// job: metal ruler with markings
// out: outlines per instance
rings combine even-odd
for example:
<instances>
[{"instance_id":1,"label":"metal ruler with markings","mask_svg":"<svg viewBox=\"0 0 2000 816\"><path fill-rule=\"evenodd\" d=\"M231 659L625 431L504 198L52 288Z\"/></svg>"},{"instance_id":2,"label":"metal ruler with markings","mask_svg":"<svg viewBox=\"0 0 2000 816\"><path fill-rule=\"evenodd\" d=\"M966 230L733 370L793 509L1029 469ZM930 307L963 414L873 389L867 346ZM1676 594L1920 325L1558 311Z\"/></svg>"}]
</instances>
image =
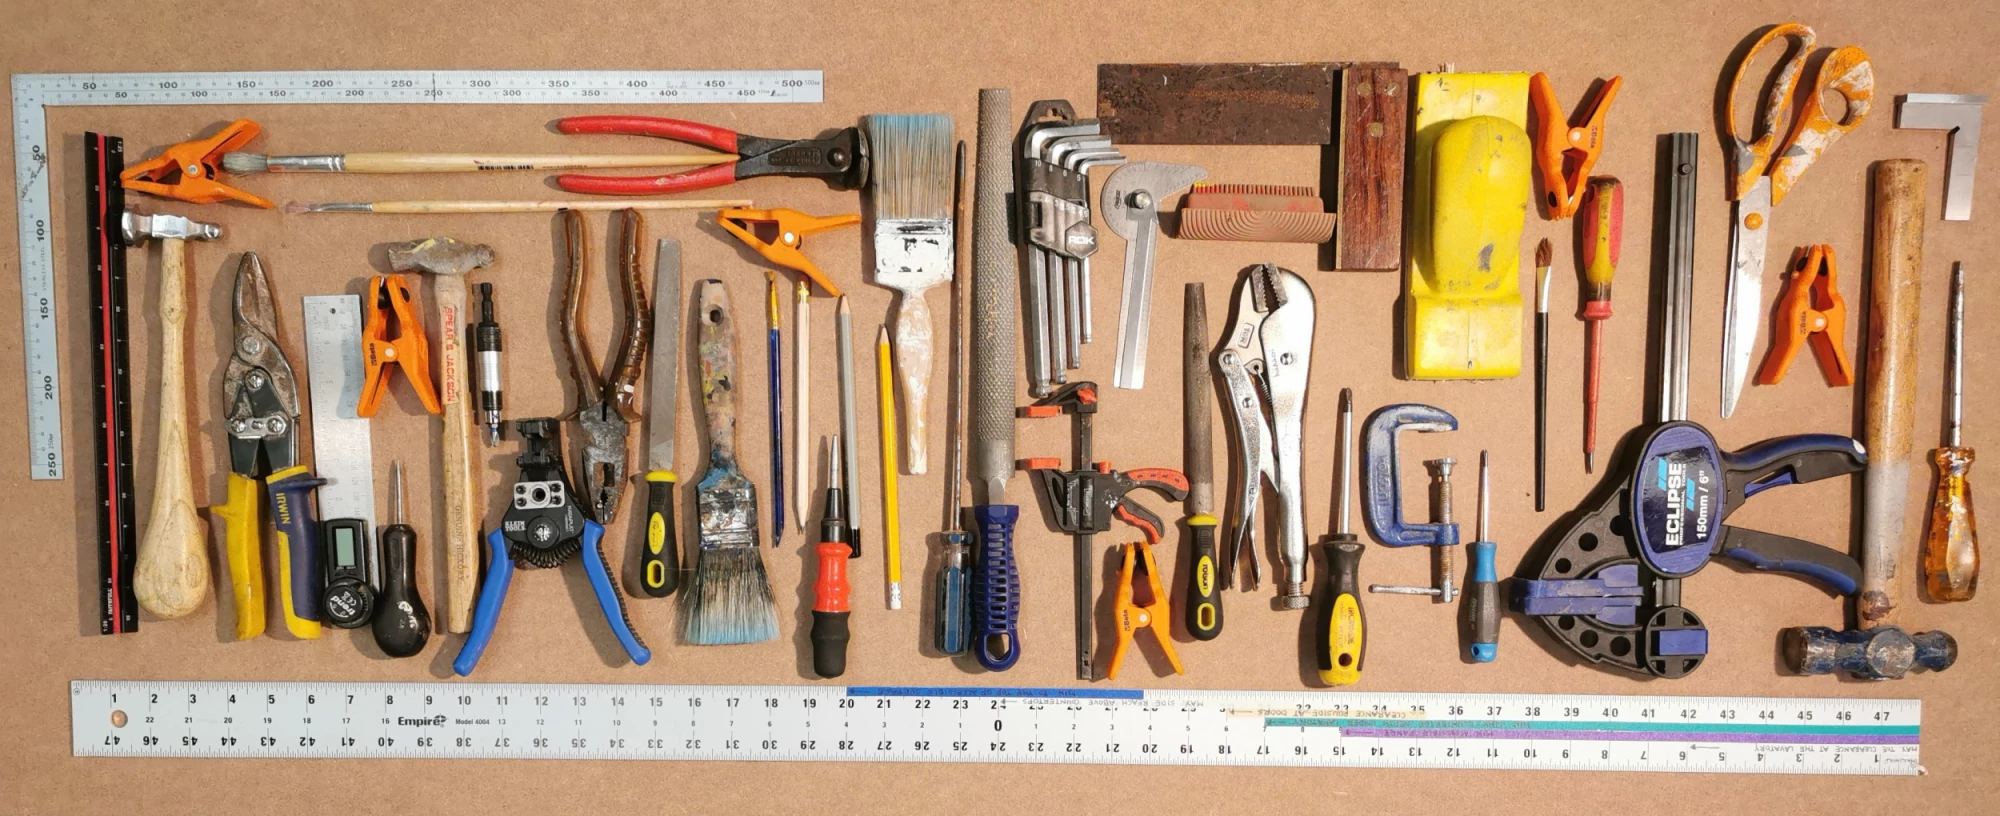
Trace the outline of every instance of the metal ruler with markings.
<instances>
[{"instance_id":1,"label":"metal ruler with markings","mask_svg":"<svg viewBox=\"0 0 2000 816\"><path fill-rule=\"evenodd\" d=\"M12 78L15 190L19 232L30 477L37 480L64 479L61 383L57 353L57 312L48 163L50 159L45 107L90 106L317 104L647 104L821 102L823 73L816 70L776 71L310 71L187 73L16 74Z\"/></svg>"},{"instance_id":2,"label":"metal ruler with markings","mask_svg":"<svg viewBox=\"0 0 2000 816\"><path fill-rule=\"evenodd\" d=\"M945 762L1320 767L1387 767L1739 773L1910 775L1919 773L1919 700L1631 696L918 687L570 685L128 681L73 681L72 694L73 751L76 756L222 758L429 758Z\"/></svg>"},{"instance_id":3,"label":"metal ruler with markings","mask_svg":"<svg viewBox=\"0 0 2000 816\"><path fill-rule=\"evenodd\" d=\"M372 440L368 419L358 416L358 401L367 381L361 346L363 323L361 297L353 295L303 296L302 311L307 351L314 475L328 481L316 490L319 519L364 519L368 533L367 581L377 592L381 591L381 564L373 477Z\"/></svg>"}]
</instances>

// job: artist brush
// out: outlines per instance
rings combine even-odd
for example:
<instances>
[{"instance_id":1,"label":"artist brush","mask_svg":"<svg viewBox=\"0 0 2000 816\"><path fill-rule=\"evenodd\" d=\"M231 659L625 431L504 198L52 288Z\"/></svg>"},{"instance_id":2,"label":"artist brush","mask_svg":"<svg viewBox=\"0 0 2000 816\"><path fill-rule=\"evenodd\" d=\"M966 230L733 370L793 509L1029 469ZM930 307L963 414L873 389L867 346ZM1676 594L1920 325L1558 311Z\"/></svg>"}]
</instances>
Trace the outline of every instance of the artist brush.
<instances>
[{"instance_id":1,"label":"artist brush","mask_svg":"<svg viewBox=\"0 0 2000 816\"><path fill-rule=\"evenodd\" d=\"M795 411L794 434L794 487L792 497L795 522L803 535L807 518L807 509L810 474L805 464L808 460L810 388L810 284L803 278L795 282L794 308L794 397Z\"/></svg>"},{"instance_id":2,"label":"artist brush","mask_svg":"<svg viewBox=\"0 0 2000 816\"><path fill-rule=\"evenodd\" d=\"M893 361L888 326L880 327L876 350L882 462L882 476L884 515L884 548L889 595L889 608L896 611L901 608L900 529L898 494L897 446L895 441L896 413L893 389Z\"/></svg>"},{"instance_id":3,"label":"artist brush","mask_svg":"<svg viewBox=\"0 0 2000 816\"><path fill-rule=\"evenodd\" d=\"M427 214L502 213L541 213L567 209L583 211L636 210L708 210L752 206L752 201L745 199L710 200L690 199L643 199L591 200L416 200L361 202L289 202L284 209L287 214L322 213Z\"/></svg>"},{"instance_id":4,"label":"artist brush","mask_svg":"<svg viewBox=\"0 0 2000 816\"><path fill-rule=\"evenodd\" d=\"M1537 512L1545 511L1547 418L1549 339L1549 321L1548 310L1550 273L1552 264L1552 244L1544 237L1537 247L1535 261L1538 277L1536 331L1535 458L1535 506Z\"/></svg>"},{"instance_id":5,"label":"artist brush","mask_svg":"<svg viewBox=\"0 0 2000 816\"><path fill-rule=\"evenodd\" d=\"M293 155L270 155L231 151L222 157L223 170L235 174L308 172L321 173L394 174L492 171L497 170L555 170L601 168L697 167L738 160L738 156L721 153L687 154L647 154L625 155L409 153L387 152Z\"/></svg>"},{"instance_id":6,"label":"artist brush","mask_svg":"<svg viewBox=\"0 0 2000 816\"><path fill-rule=\"evenodd\" d=\"M768 328L767 333L769 396L768 400L771 431L770 447L772 464L773 507L773 547L779 547L783 536L786 506L783 427L782 412L782 379L781 339L780 290L777 272L767 270L767 308Z\"/></svg>"}]
</instances>

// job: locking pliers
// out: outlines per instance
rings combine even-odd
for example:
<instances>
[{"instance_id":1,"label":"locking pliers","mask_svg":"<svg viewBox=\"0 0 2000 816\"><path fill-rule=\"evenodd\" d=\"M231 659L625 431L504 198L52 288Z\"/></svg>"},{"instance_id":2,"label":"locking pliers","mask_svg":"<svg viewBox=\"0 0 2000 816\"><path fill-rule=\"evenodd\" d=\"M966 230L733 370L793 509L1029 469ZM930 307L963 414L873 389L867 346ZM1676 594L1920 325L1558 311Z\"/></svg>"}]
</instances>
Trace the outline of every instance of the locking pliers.
<instances>
[{"instance_id":1,"label":"locking pliers","mask_svg":"<svg viewBox=\"0 0 2000 816\"><path fill-rule=\"evenodd\" d=\"M582 213L564 209L564 249L568 270L561 324L578 406L574 415L581 432L580 470L586 508L592 519L603 525L613 522L627 475L627 442L631 427L642 419L633 402L652 334L651 311L640 275L639 251L642 222L636 209L619 211L623 224L619 256L619 281L623 304L623 323L614 337L614 358L609 372L601 376L594 356L582 336L581 313L587 237Z\"/></svg>"},{"instance_id":2,"label":"locking pliers","mask_svg":"<svg viewBox=\"0 0 2000 816\"><path fill-rule=\"evenodd\" d=\"M1276 489L1285 577L1280 589L1281 603L1288 609L1303 609L1308 603L1306 570L1307 556L1302 507L1302 419L1310 367L1316 305L1310 288L1300 275L1271 264L1260 264L1247 270L1238 284L1236 313L1217 355L1216 366L1224 378L1236 432L1238 509L1227 569L1222 571L1221 586L1230 586L1239 560L1247 553L1251 569L1251 588L1259 581L1253 522L1260 496L1261 480L1268 479Z\"/></svg>"}]
</instances>

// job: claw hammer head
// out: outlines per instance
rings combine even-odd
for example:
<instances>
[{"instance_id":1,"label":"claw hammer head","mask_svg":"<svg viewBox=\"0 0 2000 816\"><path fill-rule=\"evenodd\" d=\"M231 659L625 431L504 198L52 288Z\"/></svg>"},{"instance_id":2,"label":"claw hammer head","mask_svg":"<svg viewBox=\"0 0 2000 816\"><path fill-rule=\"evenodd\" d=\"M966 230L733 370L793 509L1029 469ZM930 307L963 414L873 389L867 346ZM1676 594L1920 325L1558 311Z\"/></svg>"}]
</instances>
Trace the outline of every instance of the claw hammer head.
<instances>
[{"instance_id":1,"label":"claw hammer head","mask_svg":"<svg viewBox=\"0 0 2000 816\"><path fill-rule=\"evenodd\" d=\"M1439 408L1421 404L1407 403L1385 406L1370 415L1365 426L1365 477L1363 484L1364 519L1371 534L1385 546L1398 547L1415 545L1450 546L1460 543L1457 523L1408 523L1402 516L1401 486L1397 439L1402 431L1433 432L1454 431L1459 427L1455 417Z\"/></svg>"}]
</instances>

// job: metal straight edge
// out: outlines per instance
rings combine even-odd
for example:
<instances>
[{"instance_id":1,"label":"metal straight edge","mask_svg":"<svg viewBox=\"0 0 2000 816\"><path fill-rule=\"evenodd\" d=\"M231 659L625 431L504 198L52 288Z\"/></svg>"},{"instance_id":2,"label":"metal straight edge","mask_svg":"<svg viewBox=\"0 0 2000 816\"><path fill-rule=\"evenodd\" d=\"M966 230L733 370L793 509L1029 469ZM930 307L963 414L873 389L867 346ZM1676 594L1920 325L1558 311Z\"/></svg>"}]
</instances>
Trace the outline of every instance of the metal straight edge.
<instances>
[{"instance_id":1,"label":"metal straight edge","mask_svg":"<svg viewBox=\"0 0 2000 816\"><path fill-rule=\"evenodd\" d=\"M359 417L356 410L366 376L360 345L362 331L361 298L354 295L303 296L302 303L315 472L328 483L317 489L318 510L322 519L353 518L365 519L368 531L368 581L377 591L381 590L381 568L373 478L372 437L368 419Z\"/></svg>"},{"instance_id":2,"label":"metal straight edge","mask_svg":"<svg viewBox=\"0 0 2000 816\"><path fill-rule=\"evenodd\" d=\"M1661 343L1659 421L1686 420L1689 414L1688 403L1692 295L1696 223L1695 218L1698 187L1699 135L1681 131L1669 135L1666 170L1666 253L1664 294L1665 310Z\"/></svg>"}]
</instances>

